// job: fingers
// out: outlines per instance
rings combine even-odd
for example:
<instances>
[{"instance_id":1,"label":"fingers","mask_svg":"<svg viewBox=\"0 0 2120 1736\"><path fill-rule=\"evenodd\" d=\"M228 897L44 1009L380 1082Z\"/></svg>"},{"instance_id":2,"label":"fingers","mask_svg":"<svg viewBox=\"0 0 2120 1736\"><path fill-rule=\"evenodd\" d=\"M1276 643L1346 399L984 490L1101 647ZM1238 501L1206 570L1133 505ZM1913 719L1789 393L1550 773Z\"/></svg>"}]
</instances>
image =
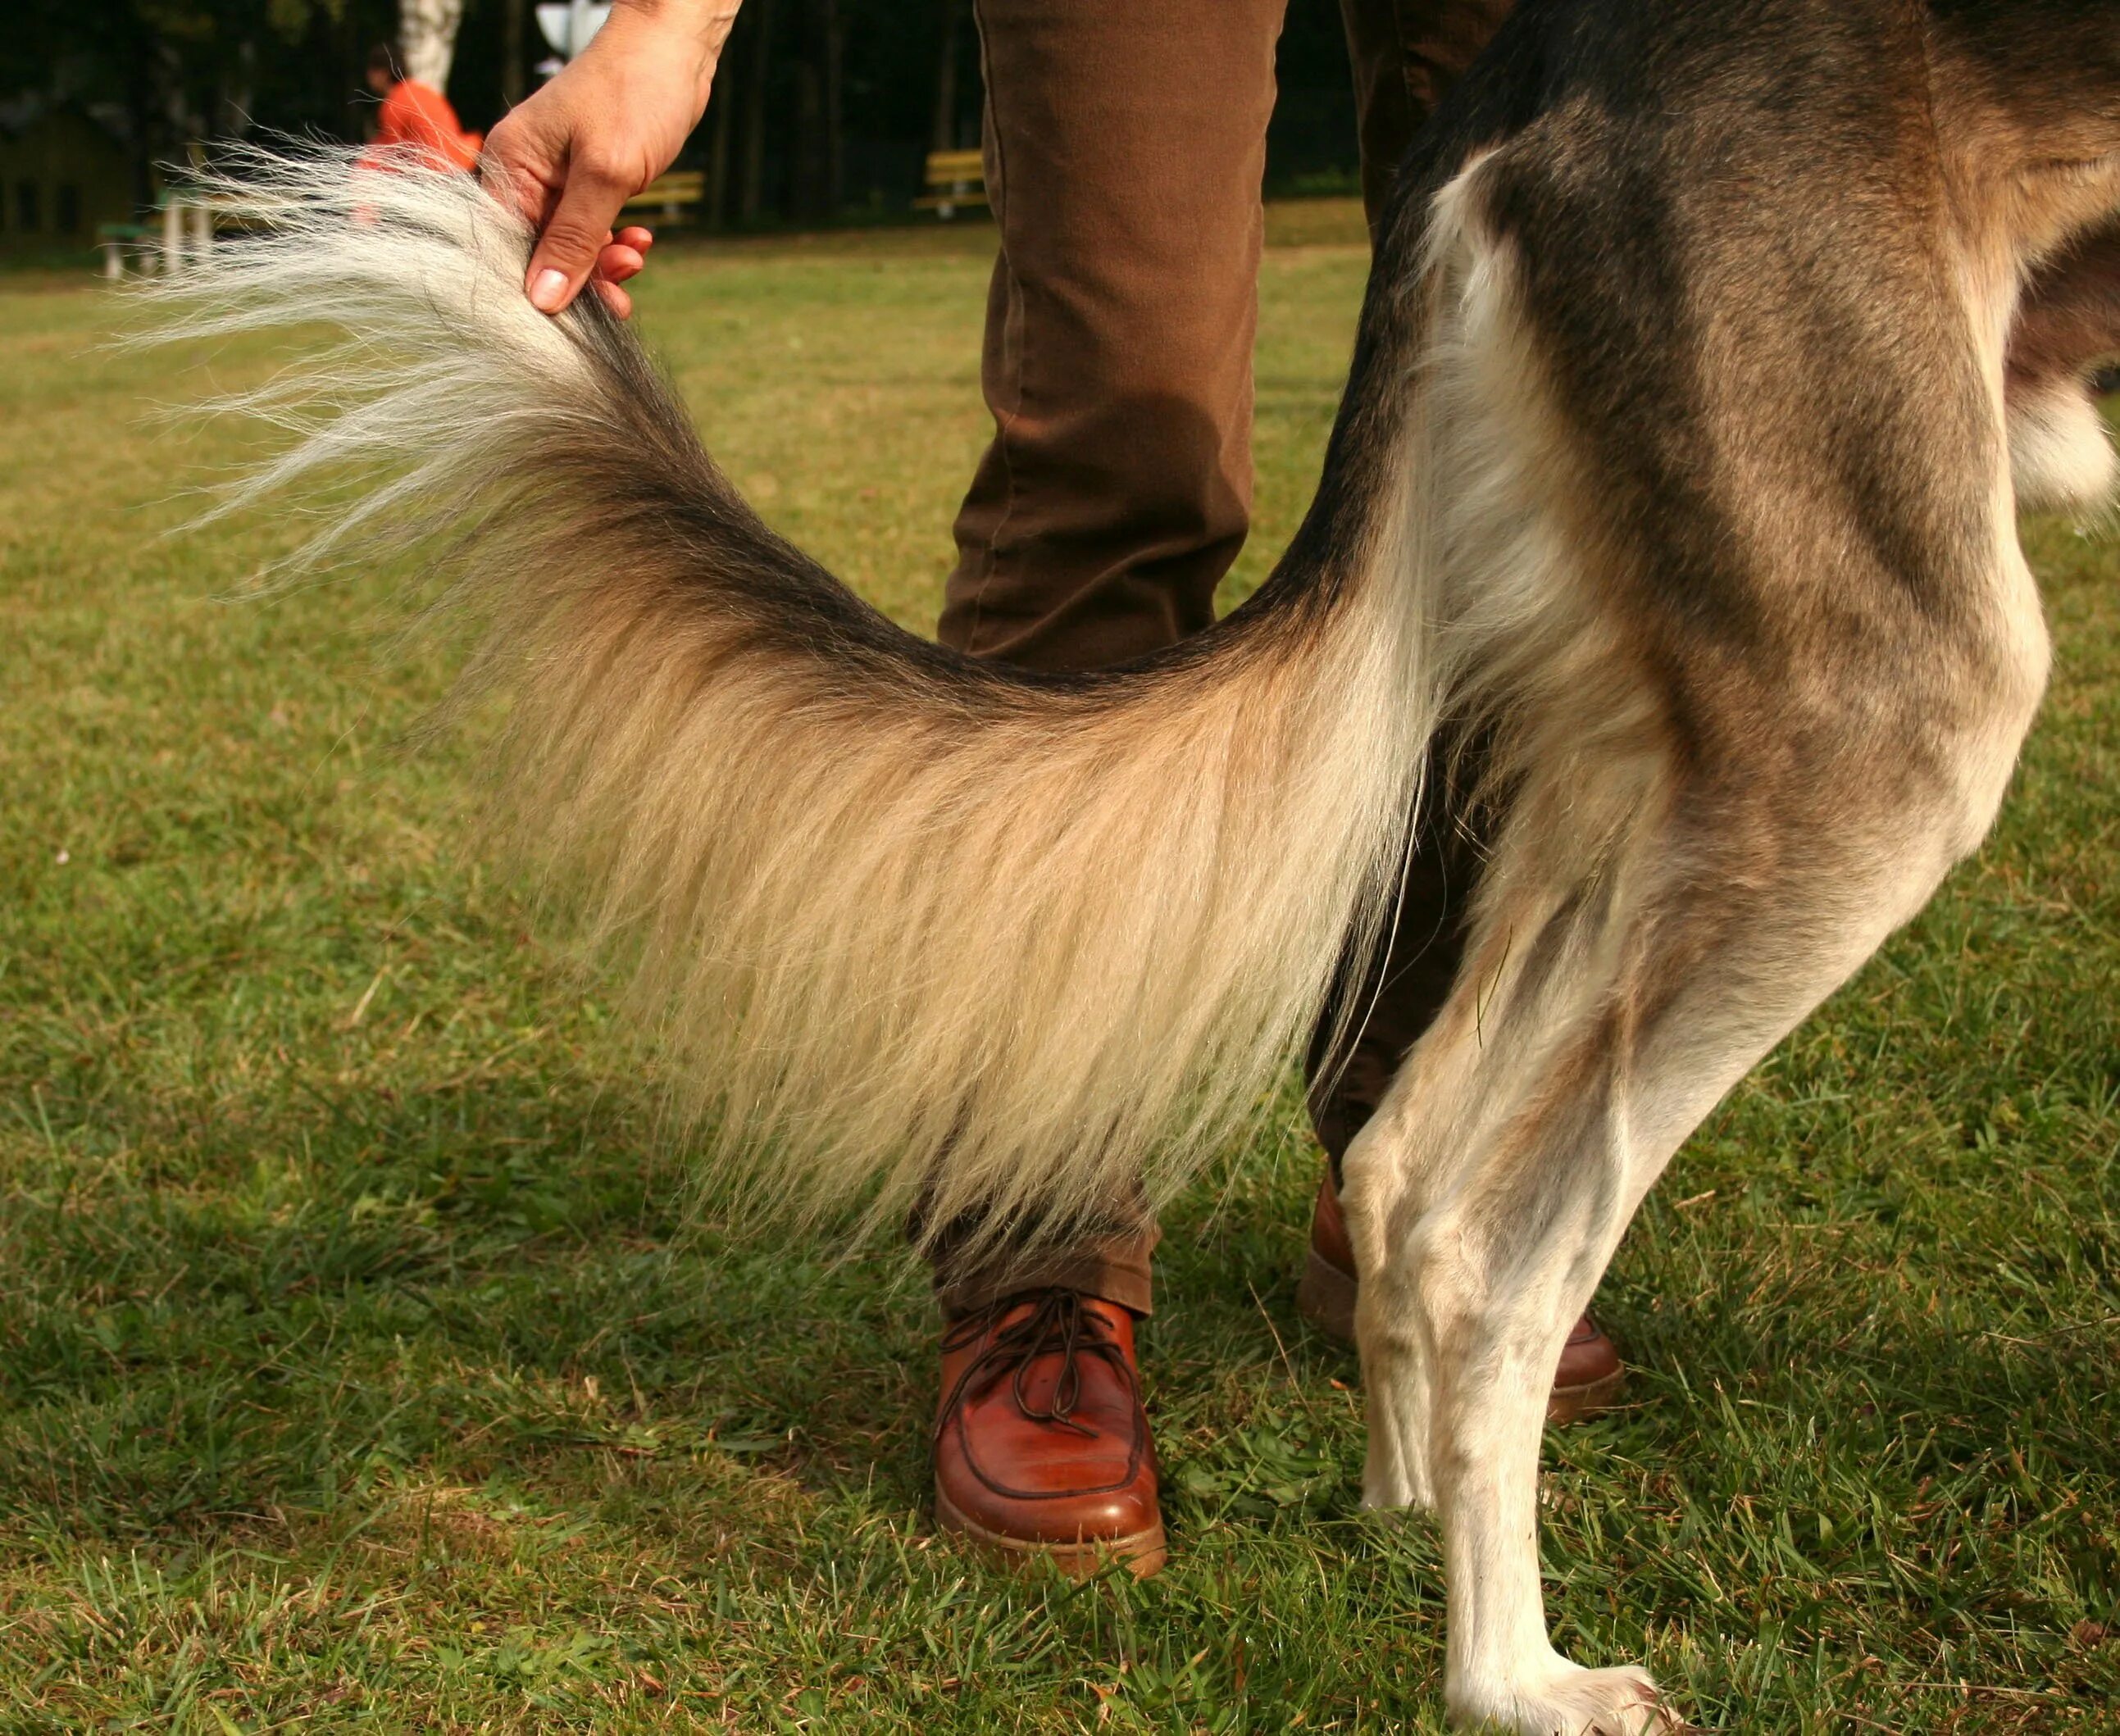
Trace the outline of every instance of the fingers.
<instances>
[{"instance_id":1,"label":"fingers","mask_svg":"<svg viewBox=\"0 0 2120 1736\"><path fill-rule=\"evenodd\" d=\"M645 262L639 252L631 247L614 244L607 246L599 253L593 276L594 280L616 283L623 282L639 274L644 268Z\"/></svg>"},{"instance_id":2,"label":"fingers","mask_svg":"<svg viewBox=\"0 0 2120 1736\"><path fill-rule=\"evenodd\" d=\"M601 251L589 284L604 302L621 319L630 318L634 309L630 295L618 285L639 274L644 266L644 249L653 242L645 230L629 229L618 234L640 238L638 246L616 240L609 241Z\"/></svg>"},{"instance_id":3,"label":"fingers","mask_svg":"<svg viewBox=\"0 0 2120 1736\"><path fill-rule=\"evenodd\" d=\"M566 308L589 278L630 189L621 178L593 160L571 160L559 198L532 254L525 279L529 299L542 311L552 315Z\"/></svg>"}]
</instances>

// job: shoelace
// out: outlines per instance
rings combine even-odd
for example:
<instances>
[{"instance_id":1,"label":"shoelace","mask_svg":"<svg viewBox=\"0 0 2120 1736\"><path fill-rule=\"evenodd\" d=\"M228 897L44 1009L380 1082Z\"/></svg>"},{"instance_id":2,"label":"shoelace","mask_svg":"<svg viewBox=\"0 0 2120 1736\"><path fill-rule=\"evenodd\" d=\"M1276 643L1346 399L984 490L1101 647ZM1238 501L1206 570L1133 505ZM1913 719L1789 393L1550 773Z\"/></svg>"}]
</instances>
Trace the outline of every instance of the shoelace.
<instances>
[{"instance_id":1,"label":"shoelace","mask_svg":"<svg viewBox=\"0 0 2120 1736\"><path fill-rule=\"evenodd\" d=\"M1134 1373L1106 1321L1085 1307L1081 1293L1070 1288L1054 1288L1010 1295L955 1324L944 1336L945 1353L963 1348L991 1333L991 1340L960 1374L938 1414L937 1433L968 1395L987 1389L1005 1372L1012 1371L1011 1394L1019 1412L1027 1418L1092 1437L1097 1431L1072 1421L1072 1412L1081 1392L1078 1358L1083 1354L1102 1356L1132 1388ZM1047 1404L1034 1406L1027 1396L1025 1382L1033 1362L1055 1351L1063 1360ZM1031 1311L1007 1326L995 1330L1002 1317L1035 1297Z\"/></svg>"}]
</instances>

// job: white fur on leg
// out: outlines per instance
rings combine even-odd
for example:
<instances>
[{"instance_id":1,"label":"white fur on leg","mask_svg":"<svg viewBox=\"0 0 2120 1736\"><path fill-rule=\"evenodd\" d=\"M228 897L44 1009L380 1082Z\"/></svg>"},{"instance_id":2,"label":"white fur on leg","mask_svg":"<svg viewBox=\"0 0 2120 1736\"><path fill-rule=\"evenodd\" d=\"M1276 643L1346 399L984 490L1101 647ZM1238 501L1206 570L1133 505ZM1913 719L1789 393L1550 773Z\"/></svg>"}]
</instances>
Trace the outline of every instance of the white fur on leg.
<instances>
[{"instance_id":1,"label":"white fur on leg","mask_svg":"<svg viewBox=\"0 0 2120 1736\"><path fill-rule=\"evenodd\" d=\"M2112 494L2116 477L2116 459L2107 429L2082 380L2070 376L2012 392L2008 402L2007 427L2012 479L2019 505L2034 510L2094 507L2104 504Z\"/></svg>"},{"instance_id":2,"label":"white fur on leg","mask_svg":"<svg viewBox=\"0 0 2120 1736\"><path fill-rule=\"evenodd\" d=\"M1583 1669L1559 1655L1546 1640L1537 1548L1536 1483L1546 1399L1561 1344L1639 1195L1625 1121L1602 1091L1583 1106L1583 1121L1554 1130L1574 1160L1553 1170L1544 1233L1527 1243L1513 1227L1527 1196L1489 1167L1491 1156L1510 1148L1511 1116L1481 1113L1512 1099L1510 1066L1548 1051L1537 1039L1521 1048L1505 1036L1492 1046L1432 1044L1418 1052L1346 1158L1348 1222L1365 1279L1357 1316L1370 1427L1364 1504L1436 1506L1444 1523L1450 1609L1447 1698L1458 1723L1537 1736L1639 1736L1665 1722L1652 1683L1639 1669ZM1434 1125L1455 1107L1473 1107L1436 1160Z\"/></svg>"},{"instance_id":3,"label":"white fur on leg","mask_svg":"<svg viewBox=\"0 0 2120 1736\"><path fill-rule=\"evenodd\" d=\"M1425 1358L1416 1341L1392 1339L1383 1329L1364 1330L1358 1325L1365 1385L1367 1445L1363 1486L1363 1506L1374 1509L1406 1507L1430 1509L1434 1506L1434 1482L1430 1465L1431 1390Z\"/></svg>"},{"instance_id":4,"label":"white fur on leg","mask_svg":"<svg viewBox=\"0 0 2120 1736\"><path fill-rule=\"evenodd\" d=\"M1588 1669L1555 1651L1546 1632L1537 1550L1536 1494L1539 1443L1550 1368L1565 1325L1559 1297L1539 1298L1535 1284L1480 1320L1445 1327L1436 1376L1439 1414L1434 1446L1437 1495L1444 1520L1450 1612L1445 1696L1453 1723L1471 1729L1497 1729L1521 1736L1642 1736L1667 1724L1652 1678L1636 1667Z\"/></svg>"},{"instance_id":5,"label":"white fur on leg","mask_svg":"<svg viewBox=\"0 0 2120 1736\"><path fill-rule=\"evenodd\" d=\"M1653 1681L1644 1671L1631 1667L1590 1669L1574 1664L1549 1651L1545 1672L1523 1677L1491 1694L1450 1698L1451 1715L1460 1725L1476 1729L1484 1726L1546 1736L1648 1736L1648 1733L1678 1728L1671 1715L1662 1706Z\"/></svg>"},{"instance_id":6,"label":"white fur on leg","mask_svg":"<svg viewBox=\"0 0 2120 1736\"><path fill-rule=\"evenodd\" d=\"M1356 1338L1363 1371L1367 1443L1362 1504L1369 1508L1433 1507L1435 1500L1430 1466L1431 1386L1427 1348L1420 1338L1418 1310L1405 1293L1402 1265L1393 1258L1386 1226L1408 1168L1402 1149L1392 1140L1397 1121L1378 1116L1360 1132L1343 1159L1343 1201L1358 1270L1366 1274L1356 1297Z\"/></svg>"},{"instance_id":7,"label":"white fur on leg","mask_svg":"<svg viewBox=\"0 0 2120 1736\"><path fill-rule=\"evenodd\" d=\"M1453 1200L1430 1212L1407 1240L1403 1257L1417 1275L1406 1289L1417 1301L1424 1335L1433 1344L1431 1464L1444 1533L1450 1608L1446 1696L1454 1720L1469 1728L1498 1727L1525 1736L1639 1736L1667 1723L1650 1678L1637 1669L1586 1669L1559 1656L1546 1638L1537 1543L1538 1456L1547 1391L1561 1343L1618 1233L1611 1196L1596 1186L1592 1163L1573 1167L1554 1232L1525 1258L1517 1250L1481 1251L1477 1217Z\"/></svg>"}]
</instances>

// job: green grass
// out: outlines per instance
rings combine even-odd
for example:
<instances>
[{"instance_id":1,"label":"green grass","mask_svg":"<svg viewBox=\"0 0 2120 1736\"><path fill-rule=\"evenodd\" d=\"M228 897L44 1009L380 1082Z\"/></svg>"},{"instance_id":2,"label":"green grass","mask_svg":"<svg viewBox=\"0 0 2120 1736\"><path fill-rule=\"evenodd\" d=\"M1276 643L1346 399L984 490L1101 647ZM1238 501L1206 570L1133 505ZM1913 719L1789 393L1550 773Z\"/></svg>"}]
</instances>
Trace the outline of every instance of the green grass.
<instances>
[{"instance_id":1,"label":"green grass","mask_svg":"<svg viewBox=\"0 0 2120 1736\"><path fill-rule=\"evenodd\" d=\"M381 649L388 584L356 575L259 604L215 600L295 528L268 518L170 541L176 487L242 449L233 432L154 433L140 411L267 369L265 347L145 360L94 350L117 319L105 295L0 286L0 1731L107 1729L1169 1730L1435 1730L1442 1599L1433 1525L1355 1511L1361 1445L1354 1360L1304 1330L1291 1307L1314 1160L1297 1132L1242 1154L1172 1214L1147 1355L1176 1557L1155 1583L1012 1581L930 1537L923 1503L933 1330L916 1276L890 1247L851 1260L695 1219L658 1127L654 1079L518 895L458 842L465 744L407 745L448 677L442 648ZM1919 920L1746 1084L1685 1150L1621 1251L1601 1307L1638 1370L1625 1414L1549 1439L1546 1553L1560 1643L1590 1661L1645 1659L1705 1726L1742 1732L2118 1729L2120 1180L2120 556L2052 522L2031 532L2060 650L2055 688L1997 837ZM644 285L643 318L729 469L776 522L909 624L932 620L955 500L983 437L975 366L987 231L673 249ZM1255 582L1304 502L1332 405L1365 262L1343 208L1296 211L1267 263L1259 388L1260 529L1238 581Z\"/></svg>"}]
</instances>

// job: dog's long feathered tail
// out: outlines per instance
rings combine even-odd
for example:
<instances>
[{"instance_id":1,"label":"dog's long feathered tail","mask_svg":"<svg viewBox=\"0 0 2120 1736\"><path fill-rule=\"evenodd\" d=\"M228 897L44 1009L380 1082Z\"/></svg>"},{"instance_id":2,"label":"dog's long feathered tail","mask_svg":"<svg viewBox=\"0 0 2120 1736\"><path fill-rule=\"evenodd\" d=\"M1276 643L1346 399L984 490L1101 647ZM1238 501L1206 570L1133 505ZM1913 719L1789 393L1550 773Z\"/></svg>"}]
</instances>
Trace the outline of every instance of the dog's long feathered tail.
<instances>
[{"instance_id":1,"label":"dog's long feathered tail","mask_svg":"<svg viewBox=\"0 0 2120 1736\"><path fill-rule=\"evenodd\" d=\"M407 164L396 172L356 171L342 155L258 154L223 188L254 225L205 271L170 283L181 336L329 321L347 341L243 404L296 427L295 443L237 487L235 503L351 470L369 485L330 521L313 554L440 532L451 579L487 629L473 671L509 688L504 786L510 810L585 879L593 929L628 961L635 1001L676 1053L716 1148L757 1160L772 1196L804 1207L867 1195L879 1214L919 1199L931 1225L978 1209L993 1228L1067 1223L1152 1172L1168 1181L1251 1116L1327 1001L1338 965L1374 935L1397 868L1432 717L1402 508L1318 509L1282 569L1253 602L1192 643L1129 669L1067 680L1036 679L953 654L894 628L759 521L709 462L666 380L590 296L557 320L535 313L520 289L528 232L469 178Z\"/></svg>"}]
</instances>

